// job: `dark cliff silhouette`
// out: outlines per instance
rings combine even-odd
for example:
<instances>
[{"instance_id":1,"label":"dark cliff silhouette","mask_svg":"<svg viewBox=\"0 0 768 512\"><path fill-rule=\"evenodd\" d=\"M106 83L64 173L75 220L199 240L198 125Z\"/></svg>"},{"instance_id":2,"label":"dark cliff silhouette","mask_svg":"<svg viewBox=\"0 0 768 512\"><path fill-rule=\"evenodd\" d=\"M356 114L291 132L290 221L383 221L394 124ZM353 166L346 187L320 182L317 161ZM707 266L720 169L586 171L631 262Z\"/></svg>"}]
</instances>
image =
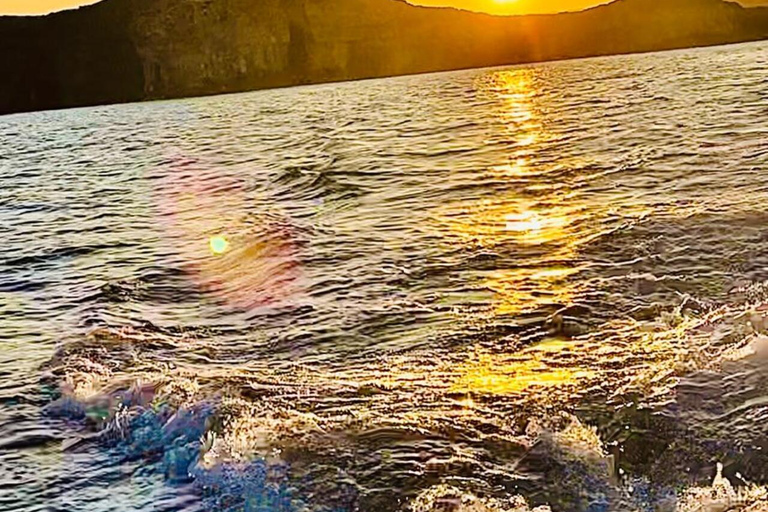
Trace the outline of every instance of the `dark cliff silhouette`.
<instances>
[{"instance_id":1,"label":"dark cliff silhouette","mask_svg":"<svg viewBox=\"0 0 768 512\"><path fill-rule=\"evenodd\" d=\"M571 14L501 17L448 9L416 7L399 0L106 0L99 4L41 17L0 17L0 113L201 95L282 86L526 62L719 44L768 38L768 8L746 8L719 0L619 0L609 5Z\"/></svg>"}]
</instances>

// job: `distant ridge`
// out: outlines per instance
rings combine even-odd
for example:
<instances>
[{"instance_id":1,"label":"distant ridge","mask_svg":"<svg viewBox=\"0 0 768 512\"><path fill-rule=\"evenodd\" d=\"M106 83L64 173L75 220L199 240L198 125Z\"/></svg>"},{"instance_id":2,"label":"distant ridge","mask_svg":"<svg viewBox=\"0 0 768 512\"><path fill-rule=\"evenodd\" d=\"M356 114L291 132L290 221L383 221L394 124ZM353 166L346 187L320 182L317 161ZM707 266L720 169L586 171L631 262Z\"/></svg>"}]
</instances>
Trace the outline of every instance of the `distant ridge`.
<instances>
[{"instance_id":1,"label":"distant ridge","mask_svg":"<svg viewBox=\"0 0 768 512\"><path fill-rule=\"evenodd\" d=\"M768 38L768 8L748 8L719 0L621 0L582 12L553 15L499 17L451 9L415 7L402 0L106 0L98 4L40 17L0 17L0 68L5 79L0 80L0 114L36 110L222 93L273 87L526 62L742 42Z\"/></svg>"}]
</instances>

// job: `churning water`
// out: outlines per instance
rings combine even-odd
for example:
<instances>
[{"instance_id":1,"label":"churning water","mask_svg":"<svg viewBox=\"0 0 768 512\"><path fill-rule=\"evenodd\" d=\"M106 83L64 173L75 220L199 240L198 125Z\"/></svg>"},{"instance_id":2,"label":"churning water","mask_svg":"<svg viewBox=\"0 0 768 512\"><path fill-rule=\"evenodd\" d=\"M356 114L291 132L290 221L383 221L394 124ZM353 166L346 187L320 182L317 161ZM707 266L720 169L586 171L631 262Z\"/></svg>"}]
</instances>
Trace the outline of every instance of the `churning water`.
<instances>
[{"instance_id":1,"label":"churning water","mask_svg":"<svg viewBox=\"0 0 768 512\"><path fill-rule=\"evenodd\" d=\"M768 479L768 90L768 44L757 44L396 78L184 100L15 115L0 119L0 509L19 511L515 511L548 506L554 511L699 510L699 506L760 506Z\"/></svg>"}]
</instances>

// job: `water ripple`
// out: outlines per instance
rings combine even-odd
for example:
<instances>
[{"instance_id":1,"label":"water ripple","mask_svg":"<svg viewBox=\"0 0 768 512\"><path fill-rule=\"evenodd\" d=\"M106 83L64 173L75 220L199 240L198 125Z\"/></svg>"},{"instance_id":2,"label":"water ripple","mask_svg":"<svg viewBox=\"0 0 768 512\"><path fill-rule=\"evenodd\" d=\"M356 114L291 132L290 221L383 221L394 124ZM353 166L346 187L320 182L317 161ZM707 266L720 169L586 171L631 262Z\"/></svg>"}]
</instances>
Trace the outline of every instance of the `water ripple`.
<instances>
[{"instance_id":1,"label":"water ripple","mask_svg":"<svg viewBox=\"0 0 768 512\"><path fill-rule=\"evenodd\" d=\"M0 344L0 510L326 511L415 512L689 510L726 503L759 506L766 499L768 438L764 361L768 323L766 114L765 43L345 83L223 96L7 116L0 128L0 234Z\"/></svg>"}]
</instances>

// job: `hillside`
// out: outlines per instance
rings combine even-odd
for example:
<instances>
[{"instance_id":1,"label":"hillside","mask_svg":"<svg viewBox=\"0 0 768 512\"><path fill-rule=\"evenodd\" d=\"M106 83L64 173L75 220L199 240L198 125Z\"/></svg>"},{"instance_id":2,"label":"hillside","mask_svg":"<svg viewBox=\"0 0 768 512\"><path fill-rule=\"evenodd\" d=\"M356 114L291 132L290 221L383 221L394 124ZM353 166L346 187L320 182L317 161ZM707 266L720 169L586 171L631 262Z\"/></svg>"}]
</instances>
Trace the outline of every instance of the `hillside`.
<instances>
[{"instance_id":1,"label":"hillside","mask_svg":"<svg viewBox=\"0 0 768 512\"><path fill-rule=\"evenodd\" d=\"M449 9L415 7L401 0L106 0L99 4L41 17L0 17L0 64L6 79L0 82L0 113L221 93L271 87L524 62L717 44L768 38L768 8L745 9L736 4L713 0L622 0L579 13L512 17L498 17Z\"/></svg>"}]
</instances>

